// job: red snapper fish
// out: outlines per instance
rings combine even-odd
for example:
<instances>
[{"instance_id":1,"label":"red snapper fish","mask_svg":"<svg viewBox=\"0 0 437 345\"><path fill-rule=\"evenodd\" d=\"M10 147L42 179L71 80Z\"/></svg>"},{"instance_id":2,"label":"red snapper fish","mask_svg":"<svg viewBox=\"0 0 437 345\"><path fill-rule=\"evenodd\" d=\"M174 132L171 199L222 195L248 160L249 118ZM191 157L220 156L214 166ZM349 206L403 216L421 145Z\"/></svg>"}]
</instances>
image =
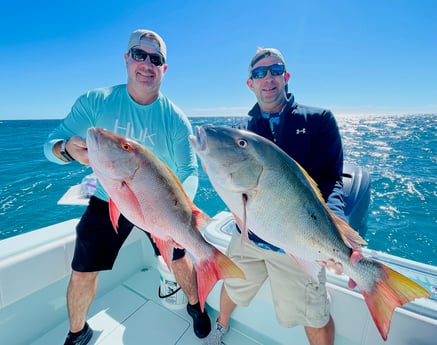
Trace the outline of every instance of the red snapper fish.
<instances>
[{"instance_id":1,"label":"red snapper fish","mask_svg":"<svg viewBox=\"0 0 437 345\"><path fill-rule=\"evenodd\" d=\"M198 229L209 223L212 219L198 208L194 204L186 194L180 182L171 169L146 148L132 140L101 128L89 128L86 140L90 165L97 177L109 196L110 219L116 231L120 214L124 215L127 219L141 229L150 233L158 247L163 258L169 268L172 256L173 248L185 248L193 255L196 266L199 301L203 310L205 301L210 291L218 280L231 277L236 278L245 278L243 272L232 261L213 246L206 242L200 233Z\"/></svg>"},{"instance_id":2,"label":"red snapper fish","mask_svg":"<svg viewBox=\"0 0 437 345\"><path fill-rule=\"evenodd\" d=\"M189 137L214 188L233 214L245 237L248 229L264 240L282 249L296 260L300 267L316 281L321 263L335 262L350 279L350 287L358 286L364 298L375 324L383 339L387 339L394 309L417 298L431 296L428 291L408 278L384 265L362 255L361 245L367 243L348 224L336 216L326 205L315 183L302 167L272 142L254 133L233 128L208 126L196 127L196 136Z\"/></svg>"}]
</instances>

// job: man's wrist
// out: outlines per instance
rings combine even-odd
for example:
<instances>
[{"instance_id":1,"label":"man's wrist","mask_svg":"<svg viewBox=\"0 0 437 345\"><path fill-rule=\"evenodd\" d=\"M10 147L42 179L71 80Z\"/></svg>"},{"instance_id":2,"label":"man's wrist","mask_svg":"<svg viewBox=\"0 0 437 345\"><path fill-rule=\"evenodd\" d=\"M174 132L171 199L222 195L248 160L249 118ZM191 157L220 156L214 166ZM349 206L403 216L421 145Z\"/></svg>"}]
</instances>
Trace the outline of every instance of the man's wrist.
<instances>
[{"instance_id":1,"label":"man's wrist","mask_svg":"<svg viewBox=\"0 0 437 345\"><path fill-rule=\"evenodd\" d=\"M66 148L66 143L67 145L68 140L62 140L61 143L59 154L63 157L66 162L71 162L75 160L68 152Z\"/></svg>"}]
</instances>

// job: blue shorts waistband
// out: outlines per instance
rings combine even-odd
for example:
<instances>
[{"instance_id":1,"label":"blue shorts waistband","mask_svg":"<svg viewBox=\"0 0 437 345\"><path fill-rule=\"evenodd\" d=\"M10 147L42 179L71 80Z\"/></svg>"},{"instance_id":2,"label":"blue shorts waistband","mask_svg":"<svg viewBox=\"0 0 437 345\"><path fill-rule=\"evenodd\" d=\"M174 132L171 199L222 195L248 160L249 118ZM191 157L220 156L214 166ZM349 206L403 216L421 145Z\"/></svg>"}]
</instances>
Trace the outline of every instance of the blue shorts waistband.
<instances>
[{"instance_id":1,"label":"blue shorts waistband","mask_svg":"<svg viewBox=\"0 0 437 345\"><path fill-rule=\"evenodd\" d=\"M263 249L270 250L280 253L285 253L285 251L284 250L269 243L265 241L253 233L252 231L248 230L248 237L254 244ZM237 224L236 223L236 229L241 235L241 231Z\"/></svg>"}]
</instances>

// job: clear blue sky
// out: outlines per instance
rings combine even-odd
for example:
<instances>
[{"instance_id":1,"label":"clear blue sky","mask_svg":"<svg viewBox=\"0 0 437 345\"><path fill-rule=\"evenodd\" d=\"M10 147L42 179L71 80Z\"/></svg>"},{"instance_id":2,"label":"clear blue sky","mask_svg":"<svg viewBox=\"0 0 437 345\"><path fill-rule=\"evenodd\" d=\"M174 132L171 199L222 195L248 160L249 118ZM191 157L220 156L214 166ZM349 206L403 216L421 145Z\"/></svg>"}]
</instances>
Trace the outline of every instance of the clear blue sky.
<instances>
[{"instance_id":1,"label":"clear blue sky","mask_svg":"<svg viewBox=\"0 0 437 345\"><path fill-rule=\"evenodd\" d=\"M159 32L166 41L168 48L168 69L161 89L190 116L209 115L244 115L256 100L245 84L248 64L257 47L276 47L282 51L291 75L290 87L299 103L330 108L336 114L386 114L437 113L437 0L323 0L241 1L235 0L201 1L125 0L23 1L2 1L0 9L0 119L35 119L64 118L77 97L89 89L123 83L127 80L123 57L130 32L138 28L147 28Z\"/></svg>"}]
</instances>

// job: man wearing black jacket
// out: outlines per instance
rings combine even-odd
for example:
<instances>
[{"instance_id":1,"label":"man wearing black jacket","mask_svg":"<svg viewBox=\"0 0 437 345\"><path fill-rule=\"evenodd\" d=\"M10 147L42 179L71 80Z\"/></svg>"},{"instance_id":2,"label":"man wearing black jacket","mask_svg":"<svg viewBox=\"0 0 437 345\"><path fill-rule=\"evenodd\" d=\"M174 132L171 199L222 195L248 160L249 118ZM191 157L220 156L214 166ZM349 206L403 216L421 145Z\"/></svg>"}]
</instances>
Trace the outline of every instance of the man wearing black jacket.
<instances>
[{"instance_id":1,"label":"man wearing black jacket","mask_svg":"<svg viewBox=\"0 0 437 345\"><path fill-rule=\"evenodd\" d=\"M288 83L290 75L285 66L285 61L279 50L272 48L259 48L250 63L247 84L257 97L257 103L250 111L247 129L260 135L274 142L302 166L316 182L329 208L338 216L344 219L343 186L342 180L343 154L341 139L335 118L329 110L299 105L295 101L294 96L288 92ZM228 255L245 272L246 280L234 279L225 280L221 290L220 311L216 326L205 340L204 345L219 345L227 331L229 319L236 305L247 306L259 290L266 279L270 279L277 320L284 327L304 326L310 345L334 345L334 324L329 312L329 303L325 284L326 278L324 267L319 274L319 283L313 282L311 278L298 267L295 261L284 254L283 250L268 243L249 231L250 241L241 241L240 231L235 231L228 249Z\"/></svg>"}]
</instances>

